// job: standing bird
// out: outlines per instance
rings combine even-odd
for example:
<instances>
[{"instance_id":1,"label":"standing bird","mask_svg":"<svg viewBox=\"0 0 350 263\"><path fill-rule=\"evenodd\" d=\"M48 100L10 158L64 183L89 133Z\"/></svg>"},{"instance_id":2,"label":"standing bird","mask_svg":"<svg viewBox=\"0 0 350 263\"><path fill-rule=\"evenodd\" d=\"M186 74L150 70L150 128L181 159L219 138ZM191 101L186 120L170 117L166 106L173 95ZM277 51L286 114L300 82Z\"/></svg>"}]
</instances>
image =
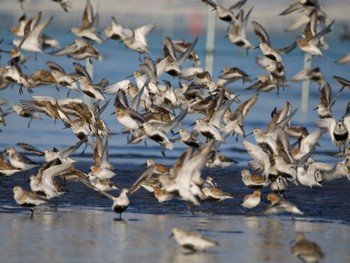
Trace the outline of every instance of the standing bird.
<instances>
[{"instance_id":1,"label":"standing bird","mask_svg":"<svg viewBox=\"0 0 350 263\"><path fill-rule=\"evenodd\" d=\"M23 188L19 186L15 186L13 189L14 197L15 200L18 205L25 207L30 207L31 212L31 216L33 216L34 211L34 207L38 206L42 204L47 203L47 200L43 198L32 192L27 191L22 189Z\"/></svg>"},{"instance_id":2,"label":"standing bird","mask_svg":"<svg viewBox=\"0 0 350 263\"><path fill-rule=\"evenodd\" d=\"M295 243L292 245L291 250L292 254L297 257L301 260L306 263L315 263L319 261L320 259L324 258L324 255L321 249L318 244L305 238L304 234L300 232L297 232L295 238Z\"/></svg>"},{"instance_id":3,"label":"standing bird","mask_svg":"<svg viewBox=\"0 0 350 263\"><path fill-rule=\"evenodd\" d=\"M262 188L262 187L267 185L268 183L268 181L265 176L260 176L251 174L249 170L244 169L244 170L241 171L242 180L245 185L250 188L257 189Z\"/></svg>"},{"instance_id":4,"label":"standing bird","mask_svg":"<svg viewBox=\"0 0 350 263\"><path fill-rule=\"evenodd\" d=\"M256 190L251 194L246 195L243 199L241 203L241 207L242 206L246 208L251 209L255 207L260 204L261 198L261 192L260 190Z\"/></svg>"},{"instance_id":5,"label":"standing bird","mask_svg":"<svg viewBox=\"0 0 350 263\"><path fill-rule=\"evenodd\" d=\"M204 250L208 248L213 247L219 245L219 243L217 242L204 237L199 233L195 232L186 231L181 229L175 226L172 230L172 235L180 246L193 252Z\"/></svg>"},{"instance_id":6,"label":"standing bird","mask_svg":"<svg viewBox=\"0 0 350 263\"><path fill-rule=\"evenodd\" d=\"M123 212L127 209L130 203L130 201L129 196L136 192L142 185L144 182L152 176L154 169L153 165L144 171L138 179L129 190L128 188L122 188L120 195L117 197L103 191L101 191L93 187L90 187L97 191L109 198L113 201L112 208L113 212L119 213L119 220L121 220L121 216Z\"/></svg>"},{"instance_id":7,"label":"standing bird","mask_svg":"<svg viewBox=\"0 0 350 263\"><path fill-rule=\"evenodd\" d=\"M19 153L13 148L15 147L8 147L6 151L9 155L9 160L11 164L13 167L18 168L22 170L29 170L39 165L38 163L34 162L26 156Z\"/></svg>"}]
</instances>

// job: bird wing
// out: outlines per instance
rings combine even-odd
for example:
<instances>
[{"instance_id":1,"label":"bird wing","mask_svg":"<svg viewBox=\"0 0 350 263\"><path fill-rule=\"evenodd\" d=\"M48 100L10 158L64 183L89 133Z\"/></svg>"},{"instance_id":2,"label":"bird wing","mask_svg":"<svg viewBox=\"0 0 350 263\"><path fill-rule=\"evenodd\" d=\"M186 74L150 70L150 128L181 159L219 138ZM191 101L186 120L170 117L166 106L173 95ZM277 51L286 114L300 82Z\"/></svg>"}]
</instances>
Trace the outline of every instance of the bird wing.
<instances>
[{"instance_id":1,"label":"bird wing","mask_svg":"<svg viewBox=\"0 0 350 263\"><path fill-rule=\"evenodd\" d=\"M17 143L16 145L20 146L20 147L26 151L30 152L36 155L43 156L44 154L44 152L33 146L25 143Z\"/></svg>"},{"instance_id":2,"label":"bird wing","mask_svg":"<svg viewBox=\"0 0 350 263\"><path fill-rule=\"evenodd\" d=\"M154 166L151 166L147 168L140 176L130 188L129 191L130 195L131 195L137 191L145 181L149 179L152 175L155 168Z\"/></svg>"},{"instance_id":3,"label":"bird wing","mask_svg":"<svg viewBox=\"0 0 350 263\"><path fill-rule=\"evenodd\" d=\"M242 143L245 148L250 156L253 158L255 163L258 164L259 167L255 167L257 168L261 171L264 176L268 176L271 166L270 160L268 154L265 152L259 147L253 144L248 141L244 140L242 140Z\"/></svg>"}]
</instances>

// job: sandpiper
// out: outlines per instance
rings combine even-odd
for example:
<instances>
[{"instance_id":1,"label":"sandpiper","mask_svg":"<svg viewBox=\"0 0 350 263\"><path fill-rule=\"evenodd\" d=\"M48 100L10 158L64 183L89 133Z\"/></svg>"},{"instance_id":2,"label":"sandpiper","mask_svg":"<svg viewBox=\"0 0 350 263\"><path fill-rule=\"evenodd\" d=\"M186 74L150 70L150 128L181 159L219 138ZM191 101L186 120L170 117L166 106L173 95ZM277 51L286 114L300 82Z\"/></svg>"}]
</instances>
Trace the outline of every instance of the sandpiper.
<instances>
[{"instance_id":1,"label":"sandpiper","mask_svg":"<svg viewBox=\"0 0 350 263\"><path fill-rule=\"evenodd\" d=\"M210 200L221 201L234 198L231 194L226 192L219 188L215 187L210 187L206 186L202 188L202 192L203 192L206 198L205 200Z\"/></svg>"},{"instance_id":2,"label":"sandpiper","mask_svg":"<svg viewBox=\"0 0 350 263\"><path fill-rule=\"evenodd\" d=\"M80 88L84 93L85 94L90 97L99 100L106 101L105 97L102 93L102 89L98 84L94 84L90 76L85 67L78 63L74 62L73 64L75 71L76 72L78 76L78 80L80 84ZM109 85L106 83L108 85L103 85L105 86Z\"/></svg>"},{"instance_id":3,"label":"sandpiper","mask_svg":"<svg viewBox=\"0 0 350 263\"><path fill-rule=\"evenodd\" d=\"M147 167L149 167L153 166L154 168L154 173L159 175L164 173L168 173L170 172L170 168L162 164L156 163L152 159L148 159L146 162Z\"/></svg>"},{"instance_id":4,"label":"sandpiper","mask_svg":"<svg viewBox=\"0 0 350 263\"><path fill-rule=\"evenodd\" d=\"M33 119L42 119L38 113L33 110L29 109L22 105L17 103L14 103L12 106L13 111L17 113L20 116L25 118L29 118L30 119L28 123L27 128L29 128L31 123Z\"/></svg>"},{"instance_id":5,"label":"sandpiper","mask_svg":"<svg viewBox=\"0 0 350 263\"><path fill-rule=\"evenodd\" d=\"M266 199L272 203L265 209L264 214L273 214L286 212L294 214L303 215L304 213L297 207L292 203L274 194L269 194Z\"/></svg>"},{"instance_id":6,"label":"sandpiper","mask_svg":"<svg viewBox=\"0 0 350 263\"><path fill-rule=\"evenodd\" d=\"M337 121L333 118L326 118L318 120L316 123L319 128L327 129L329 135L334 145L338 146L339 147L345 147L345 146L349 141L350 135L349 137L350 125L350 116L346 116L341 119Z\"/></svg>"},{"instance_id":7,"label":"sandpiper","mask_svg":"<svg viewBox=\"0 0 350 263\"><path fill-rule=\"evenodd\" d=\"M315 171L315 174L308 172L308 170L305 170L305 168L301 166L300 165L297 169L297 176L298 182L305 186L309 186L311 188L314 186L322 187L322 186L316 179L316 175L319 179L320 177L321 172L318 170Z\"/></svg>"},{"instance_id":8,"label":"sandpiper","mask_svg":"<svg viewBox=\"0 0 350 263\"><path fill-rule=\"evenodd\" d=\"M234 22L235 19L233 11L235 9L240 9L246 2L246 0L242 0L227 8L213 1L209 0L203 0L201 1L212 7L216 12L218 18L223 21L231 23Z\"/></svg>"},{"instance_id":9,"label":"sandpiper","mask_svg":"<svg viewBox=\"0 0 350 263\"><path fill-rule=\"evenodd\" d=\"M49 67L51 69L51 73L57 84L65 87L69 89L67 96L68 97L71 90L78 90L77 80L73 75L69 74L67 74L63 68L56 63L52 61L47 61L46 63Z\"/></svg>"},{"instance_id":10,"label":"sandpiper","mask_svg":"<svg viewBox=\"0 0 350 263\"><path fill-rule=\"evenodd\" d=\"M47 200L43 198L32 192L27 191L22 189L22 187L20 186L16 186L13 188L14 198L17 204L24 207L30 207L31 212L31 216L33 215L34 211L34 207L47 203Z\"/></svg>"},{"instance_id":11,"label":"sandpiper","mask_svg":"<svg viewBox=\"0 0 350 263\"><path fill-rule=\"evenodd\" d=\"M228 37L231 42L236 45L246 49L248 53L249 48L250 49L254 49L255 48L246 37L246 30L247 24L252 8L246 13L248 14L244 15L244 11L242 8L235 17L236 18L232 24L231 25L231 29L228 33Z\"/></svg>"},{"instance_id":12,"label":"sandpiper","mask_svg":"<svg viewBox=\"0 0 350 263\"><path fill-rule=\"evenodd\" d=\"M166 191L178 195L182 200L191 202L193 204L198 206L200 204L196 196L199 193L203 194L197 185L193 182L193 178L199 176L201 170L205 164L211 156L212 152L212 148L214 144L215 140L211 140L201 148L194 155L194 148L190 147L186 150L183 153L177 160L172 169L172 176L170 177L165 174L159 175L159 180ZM196 193L193 191L196 190Z\"/></svg>"},{"instance_id":13,"label":"sandpiper","mask_svg":"<svg viewBox=\"0 0 350 263\"><path fill-rule=\"evenodd\" d=\"M147 35L151 33L155 29L156 25L152 24L144 25L134 29L124 28L117 21L113 16L112 21L112 25L108 26L104 31L106 37L119 40L122 40L126 47L130 49L134 50L140 53L149 53L149 49L147 41Z\"/></svg>"},{"instance_id":14,"label":"sandpiper","mask_svg":"<svg viewBox=\"0 0 350 263\"><path fill-rule=\"evenodd\" d=\"M39 170L38 174L30 176L30 184L32 191L48 199L56 198L65 193L63 189L63 185L56 180L58 175L65 172L69 170L73 166L70 164L57 164L56 160L47 163L42 166Z\"/></svg>"},{"instance_id":15,"label":"sandpiper","mask_svg":"<svg viewBox=\"0 0 350 263\"><path fill-rule=\"evenodd\" d=\"M66 56L71 57L77 60L83 60L87 58L91 59L94 58L99 59L97 60L102 60L102 56L100 56L98 49L91 44L87 42L86 42L82 39L78 38L72 43L60 49L50 52L49 54L56 56Z\"/></svg>"},{"instance_id":16,"label":"sandpiper","mask_svg":"<svg viewBox=\"0 0 350 263\"><path fill-rule=\"evenodd\" d=\"M50 0L59 4L60 4L60 5L64 11L68 12L68 9L72 7L72 5L71 1L67 0Z\"/></svg>"},{"instance_id":17,"label":"sandpiper","mask_svg":"<svg viewBox=\"0 0 350 263\"><path fill-rule=\"evenodd\" d=\"M98 19L98 14L94 14L93 8L91 4L90 0L86 0L86 3L82 18L82 26L79 28L75 27L71 28L71 32L72 32L77 36L80 38L85 38L96 42L100 45L103 41L102 38L99 36L95 30Z\"/></svg>"},{"instance_id":18,"label":"sandpiper","mask_svg":"<svg viewBox=\"0 0 350 263\"><path fill-rule=\"evenodd\" d=\"M226 143L217 129L213 126L208 123L203 119L198 119L195 121L195 125L194 130L198 131L200 134L209 140L209 139L213 139L216 141L223 142L221 143Z\"/></svg>"},{"instance_id":19,"label":"sandpiper","mask_svg":"<svg viewBox=\"0 0 350 263\"><path fill-rule=\"evenodd\" d=\"M324 258L324 254L318 244L305 238L304 234L301 232L296 232L294 243L291 248L291 250L292 254L304 262L309 263L317 263L320 259Z\"/></svg>"},{"instance_id":20,"label":"sandpiper","mask_svg":"<svg viewBox=\"0 0 350 263\"><path fill-rule=\"evenodd\" d=\"M0 175L7 176L11 176L13 174L21 171L22 170L13 166L6 160L2 154L0 156Z\"/></svg>"},{"instance_id":21,"label":"sandpiper","mask_svg":"<svg viewBox=\"0 0 350 263\"><path fill-rule=\"evenodd\" d=\"M192 252L204 250L208 248L213 247L219 245L219 243L217 242L204 237L199 233L198 232L188 231L181 229L175 226L172 230L172 234L174 237L177 243L182 247L191 251Z\"/></svg>"},{"instance_id":22,"label":"sandpiper","mask_svg":"<svg viewBox=\"0 0 350 263\"><path fill-rule=\"evenodd\" d=\"M14 167L26 171L24 170L29 170L39 165L38 163L34 162L26 156L17 152L14 147L10 146L12 147L8 147L6 151L9 155L9 160L12 166Z\"/></svg>"},{"instance_id":23,"label":"sandpiper","mask_svg":"<svg viewBox=\"0 0 350 263\"><path fill-rule=\"evenodd\" d=\"M119 213L119 220L121 220L121 216L123 212L127 209L130 203L130 201L129 196L136 192L141 186L143 182L150 178L152 176L154 168L153 167L149 167L144 171L132 186L130 189L126 188L122 188L120 195L117 197L103 191L98 190L101 194L105 195L113 201L112 208L113 212ZM97 190L95 187L94 189Z\"/></svg>"},{"instance_id":24,"label":"sandpiper","mask_svg":"<svg viewBox=\"0 0 350 263\"><path fill-rule=\"evenodd\" d=\"M31 24L27 26L28 30L24 35L22 39L15 39L13 42L14 45L24 50L29 51L42 53L43 44L42 37L43 32L48 25L50 24L53 19L53 16L50 17L39 23L39 21L41 17L41 12L38 13L39 18L37 22L38 23Z\"/></svg>"},{"instance_id":25,"label":"sandpiper","mask_svg":"<svg viewBox=\"0 0 350 263\"><path fill-rule=\"evenodd\" d=\"M250 188L256 189L261 188L264 186L268 185L268 180L263 176L255 175L251 174L249 170L244 169L244 170L241 171L242 180L245 185Z\"/></svg>"},{"instance_id":26,"label":"sandpiper","mask_svg":"<svg viewBox=\"0 0 350 263\"><path fill-rule=\"evenodd\" d=\"M337 64L346 64L350 63L350 53L347 54L341 57L335 61Z\"/></svg>"},{"instance_id":27,"label":"sandpiper","mask_svg":"<svg viewBox=\"0 0 350 263\"><path fill-rule=\"evenodd\" d=\"M260 204L261 198L261 192L260 190L256 190L251 194L249 194L244 197L241 203L241 207L242 206L246 208L251 209L255 207Z\"/></svg>"},{"instance_id":28,"label":"sandpiper","mask_svg":"<svg viewBox=\"0 0 350 263\"><path fill-rule=\"evenodd\" d=\"M192 147L199 148L202 144L202 143L193 133L189 132L184 128L180 128L178 132L174 133L174 135L179 134L180 136L179 140L180 140L187 145ZM171 139L171 141L175 141L177 139Z\"/></svg>"}]
</instances>

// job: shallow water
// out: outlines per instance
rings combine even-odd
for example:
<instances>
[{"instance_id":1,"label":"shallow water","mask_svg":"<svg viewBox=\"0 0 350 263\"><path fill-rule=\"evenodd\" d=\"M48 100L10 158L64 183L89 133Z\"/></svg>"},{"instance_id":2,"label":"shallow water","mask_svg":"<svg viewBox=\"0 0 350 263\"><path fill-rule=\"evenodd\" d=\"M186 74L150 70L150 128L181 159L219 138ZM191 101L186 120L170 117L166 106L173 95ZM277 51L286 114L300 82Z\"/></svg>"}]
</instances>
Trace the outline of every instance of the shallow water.
<instances>
[{"instance_id":1,"label":"shallow water","mask_svg":"<svg viewBox=\"0 0 350 263\"><path fill-rule=\"evenodd\" d=\"M36 214L31 220L27 213L3 214L0 224L1 233L4 238L0 239L1 254L3 259L12 259L8 262L113 262L252 262L297 262L289 250L295 231L303 231L309 239L316 241L322 248L326 256L325 262L348 262L350 255L348 248L350 240L350 227L336 221L312 220L305 218L293 220L287 217L274 217L270 218L250 216L202 215L157 215L125 213L122 221L114 221L114 212L109 212L98 210L76 209L72 210L60 208L53 212L49 211ZM208 238L220 242L218 246L201 253L187 254L169 237L174 226L198 231Z\"/></svg>"},{"instance_id":2,"label":"shallow water","mask_svg":"<svg viewBox=\"0 0 350 263\"><path fill-rule=\"evenodd\" d=\"M251 191L244 186L239 175L241 170L246 168L250 158L241 145L242 138L229 138L226 144L221 146L221 152L237 161L237 165L227 168L203 169L203 176L212 175L222 189L232 194L234 198L220 203L205 202L199 207L191 208L184 202L176 200L161 204L142 188L132 196L131 205L123 215L123 221L112 220L118 216L111 211L111 201L77 183L67 183L68 192L50 205L37 208L32 220L28 210L17 206L12 197L12 187L17 184L29 189L28 178L35 170L5 178L0 176L0 255L9 262L201 262L296 262L290 252L290 246L296 230L306 232L306 237L318 242L326 256L325 262L348 262L350 257L348 246L350 239L350 209L348 200L350 184L346 178L324 183L322 188L298 187L291 185L286 194L286 198L296 204L306 215L293 219L288 215L266 217L260 214L267 205L266 196L271 190L263 188L263 199L259 207L249 213L240 206L241 199ZM110 158L118 175L113 179L121 187L130 187L142 172L141 164L150 159L171 166L186 147L176 142L174 151L166 151L166 158L162 156L158 145L150 141L146 144L128 145L126 135L115 135L109 141ZM0 133L0 150L20 142L32 144L41 150L54 147L63 148L75 143L77 139L60 122L56 123L44 116L42 120L34 120L27 130L27 120L11 114L6 120L7 124ZM246 118L244 130L248 133L258 127L265 128L274 107L282 108L288 99L298 111L292 121L292 125L304 125L311 132L315 130L316 113L312 110L318 104L318 87L311 83L309 107L308 112L300 112L301 84L290 82L290 86L279 92L261 93L259 99ZM183 9L170 18L180 23L171 26L168 20L170 12L163 15L148 13L135 17L126 12L113 13L100 6L105 12L101 17L101 25L109 25L111 15L117 16L122 23L152 23L155 18L161 21L149 38L152 59L162 56L161 42L164 36L191 41L196 37L189 34L188 28L192 21L187 11ZM97 82L105 77L112 83L120 81L138 69L139 55L112 40L98 46L104 60L94 63L94 78ZM226 33L222 24L217 24L213 78L217 77L223 67L240 67L253 78L265 72L255 64L255 57L260 54L260 50L253 50L248 53L234 46L224 37ZM333 32L326 39L330 46L323 58L313 58L312 67L320 66L325 78L330 82L334 93L341 87L332 79L333 74L349 78L349 65L336 65L333 61L349 52L348 43L338 41L339 24L335 23ZM184 255L173 239L169 239L171 229L176 226L198 231L220 243L218 247L210 249L205 253ZM60 9L44 11L44 18L53 13L55 17L47 33L58 38L64 47L76 38L70 33L66 33L74 23L80 23L81 10L75 6L73 11L63 16ZM287 46L295 39L296 34L287 34L282 31L288 19L276 24L277 16L267 18L255 9L251 15L268 29L272 43L277 47ZM24 71L29 74L38 69L46 69L46 60L54 60L69 72L73 70L73 59L53 57L44 53L35 60L33 54L26 54L31 57ZM0 38L5 40L0 46L8 50L13 37L6 29L15 24L22 13L19 9L0 10L3 26L0 31ZM328 134L323 134L315 155L315 160L332 163L340 160L328 155L338 150L330 141ZM303 67L303 53L295 50L284 57L288 79ZM16 85L0 92L0 98L8 98L9 106L23 99L31 99L32 94L25 93L20 96ZM113 115L113 95L111 101L102 117L113 132L120 133L121 127ZM78 161L76 166L87 173L92 163L92 151L88 148L83 155L76 153L71 157ZM334 117L339 118L344 114L350 92L346 90L338 97L333 109ZM52 87L40 87L34 90L34 95L46 95L65 99L67 91L62 88L59 92ZM202 29L196 48L204 65L206 8L202 14ZM236 82L228 87L239 94L241 102L247 99L255 93L243 89L249 85ZM186 116L183 125L188 128L198 115ZM8 58L7 54L1 54L0 65L6 65ZM247 36L256 44L257 39L250 29ZM178 81L168 76L161 76L176 86ZM190 3L193 10L202 7L202 3ZM34 161L43 162L39 157L29 155ZM72 92L71 97L82 96L76 92ZM28 13L33 14L37 11L32 7ZM168 1L175 6L178 1ZM2 1L8 3L15 1Z\"/></svg>"}]
</instances>

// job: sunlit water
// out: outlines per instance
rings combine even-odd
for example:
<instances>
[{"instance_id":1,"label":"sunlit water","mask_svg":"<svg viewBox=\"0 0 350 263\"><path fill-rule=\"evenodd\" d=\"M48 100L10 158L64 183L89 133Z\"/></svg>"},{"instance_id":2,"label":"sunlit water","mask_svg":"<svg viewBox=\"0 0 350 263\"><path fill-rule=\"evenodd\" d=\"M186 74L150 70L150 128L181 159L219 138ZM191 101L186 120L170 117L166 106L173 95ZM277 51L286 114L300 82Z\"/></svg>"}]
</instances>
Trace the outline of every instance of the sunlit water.
<instances>
[{"instance_id":1,"label":"sunlit water","mask_svg":"<svg viewBox=\"0 0 350 263\"><path fill-rule=\"evenodd\" d=\"M270 189L263 189L263 201L259 208L248 213L239 206L242 198L251 191L245 188L239 175L241 169L245 169L250 158L241 145L242 138L229 138L226 144L221 146L221 151L239 163L227 169L204 169L203 174L214 176L221 188L233 194L234 198L220 203L206 202L198 208L190 209L187 204L176 199L160 205L147 191L141 190L133 195L131 205L123 215L124 221L112 221L117 216L110 210L111 202L77 183L67 184L68 192L54 204L48 207L38 208L31 220L28 211L17 206L12 197L12 187L18 183L28 189L28 174L18 174L9 178L0 178L0 206L1 257L12 262L163 262L223 262L227 261L244 262L296 262L289 250L295 231L307 232L307 237L318 242L326 255L326 262L347 262L350 255L348 250L350 213L348 201L349 182L346 178L324 184L322 188L313 189L291 186L286 195L288 199L298 205L306 216L292 220L290 216L263 217L260 212L267 206L266 196ZM174 151L166 151L166 158L162 156L158 145L150 141L145 144L128 145L126 135L114 135L109 141L110 158L116 169L117 175L114 179L121 187L130 187L143 169L140 165L150 158L171 166L186 147L176 142ZM40 149L66 147L76 142L75 136L58 121L55 125L53 120L43 116L43 120L33 120L30 129L26 129L28 120L12 114L6 118L7 125L0 133L0 149L14 145L18 142L30 143ZM256 104L248 114L244 126L247 133L258 127L265 128L275 107L282 108L288 99L295 109L299 108L291 124L306 126L310 132L315 131L316 112L312 110L318 103L318 86L311 82L309 108L305 113L300 111L301 83L289 82L290 86L278 92L261 93ZM140 55L125 48L122 44L110 40L97 46L104 60L94 63L94 81L106 78L113 84L123 79L138 69ZM253 78L265 72L255 64L255 56L261 54L259 50L252 50L248 53L234 46L224 37L226 33L221 27L216 31L214 71L212 75L215 80L223 67L239 67L244 70ZM313 58L312 67L320 66L325 77L333 88L334 95L340 87L333 79L333 74L349 78L349 65L336 65L333 61L349 52L348 44L338 40L339 28L335 27L326 39L330 46L323 58ZM173 226L200 231L206 236L218 241L220 245L204 253L184 255L173 239L168 238ZM155 59L161 56L162 50L161 42L165 35L169 35L174 39L184 39L191 41L196 37L189 34L188 30L158 26L149 38L151 57ZM80 24L80 11L63 24L62 12L56 12L54 21L47 33L60 40L62 47L74 41L74 35L65 32L70 29L72 20ZM45 53L34 59L34 54L28 54L31 58L23 69L28 75L39 69L47 69L46 61L53 60L69 72L73 70L73 59L49 56ZM331 143L328 134L323 134L314 159L332 164L340 160L328 155L339 150ZM301 51L295 50L284 56L288 79L303 68L303 55ZM267 29L274 28L270 33L271 42L277 47L288 46L298 35L285 33L276 25L264 25ZM0 92L0 98L8 98L9 106L22 100L31 99L31 95L26 92L19 96L18 87L14 86ZM338 97L333 109L334 118L340 118L344 115L350 92L346 90ZM112 132L119 133L121 128L113 114L113 95L110 104L102 115ZM68 90L61 88L59 92L53 87L39 87L34 89L34 95L46 95L65 99ZM77 167L87 172L92 162L92 151L88 148L83 155L74 154L73 158L78 160ZM237 82L228 86L238 94L242 102L255 93L243 89L249 85ZM204 66L205 46L205 31L201 32L196 48ZM16 15L0 13L6 26L14 25L21 12L17 9ZM9 49L13 36L6 30L2 30L0 37L5 39L0 48ZM187 128L200 115L188 115L182 124ZM178 79L162 75L161 80L169 80L176 88ZM1 54L1 66L8 62L7 54ZM248 37L253 43L258 44L255 35L249 32ZM109 24L108 18L102 16L101 25ZM82 94L72 91L70 97L80 97ZM36 161L43 162L39 157L28 155ZM145 23L155 22L149 17ZM61 23L55 24L56 16ZM126 15L120 16L128 21Z\"/></svg>"}]
</instances>

